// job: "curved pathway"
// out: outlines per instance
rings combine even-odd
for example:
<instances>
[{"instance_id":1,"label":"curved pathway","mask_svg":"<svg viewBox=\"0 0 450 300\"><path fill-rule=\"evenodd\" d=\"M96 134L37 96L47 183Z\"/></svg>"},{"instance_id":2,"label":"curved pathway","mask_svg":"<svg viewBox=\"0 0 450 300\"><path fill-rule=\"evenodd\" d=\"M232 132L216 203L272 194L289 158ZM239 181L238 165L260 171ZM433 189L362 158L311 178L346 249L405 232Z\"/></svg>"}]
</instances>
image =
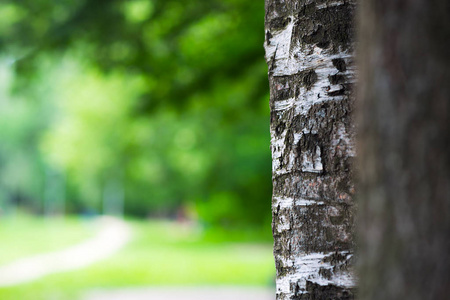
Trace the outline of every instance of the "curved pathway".
<instances>
[{"instance_id":1,"label":"curved pathway","mask_svg":"<svg viewBox=\"0 0 450 300\"><path fill-rule=\"evenodd\" d=\"M181 299L186 300L266 300L275 300L275 288L263 287L214 286L204 287L179 287L167 286L165 287L131 288L125 289L100 290L88 292L82 299L85 300L146 300L177 300Z\"/></svg>"},{"instance_id":2,"label":"curved pathway","mask_svg":"<svg viewBox=\"0 0 450 300\"><path fill-rule=\"evenodd\" d=\"M29 257L15 261L0 267L0 287L11 286L35 280L50 274L83 268L112 255L125 245L131 239L131 228L122 220L112 217L100 217L101 228L96 236L80 244L59 251L42 254Z\"/></svg>"}]
</instances>

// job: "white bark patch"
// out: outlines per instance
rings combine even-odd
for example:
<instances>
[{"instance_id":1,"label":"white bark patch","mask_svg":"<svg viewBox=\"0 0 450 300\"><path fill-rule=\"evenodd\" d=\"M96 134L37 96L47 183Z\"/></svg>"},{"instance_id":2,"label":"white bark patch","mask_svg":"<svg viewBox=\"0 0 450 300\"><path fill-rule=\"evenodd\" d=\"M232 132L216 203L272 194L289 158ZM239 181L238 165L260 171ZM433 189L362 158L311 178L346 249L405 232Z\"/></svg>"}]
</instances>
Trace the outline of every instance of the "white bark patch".
<instances>
[{"instance_id":1,"label":"white bark patch","mask_svg":"<svg viewBox=\"0 0 450 300\"><path fill-rule=\"evenodd\" d=\"M287 131L287 129L278 136L276 136L275 132L271 129L272 168L273 172L277 175L289 173L291 171L295 168L295 163L296 155L292 150L290 153L286 153L286 147L285 142ZM317 173L321 173L323 170L323 166L321 154L321 150L318 145L314 151L307 151L302 154L301 171L306 172ZM294 144L298 143L303 135L303 132L294 134ZM310 133L305 128L304 133ZM283 163L284 167L281 167Z\"/></svg>"},{"instance_id":2,"label":"white bark patch","mask_svg":"<svg viewBox=\"0 0 450 300\"><path fill-rule=\"evenodd\" d=\"M339 122L333 130L331 142L331 156L339 156L356 157L355 142L355 138L350 135L347 131L343 123Z\"/></svg>"},{"instance_id":3,"label":"white bark patch","mask_svg":"<svg viewBox=\"0 0 450 300\"><path fill-rule=\"evenodd\" d=\"M319 205L323 205L326 204L322 201L310 200L304 199L300 199L295 202L296 207L297 206L304 206Z\"/></svg>"},{"instance_id":4,"label":"white bark patch","mask_svg":"<svg viewBox=\"0 0 450 300\"><path fill-rule=\"evenodd\" d=\"M299 133L294 133L294 145L296 145L300 140L303 135L303 133L301 132Z\"/></svg>"},{"instance_id":5,"label":"white bark patch","mask_svg":"<svg viewBox=\"0 0 450 300\"><path fill-rule=\"evenodd\" d=\"M280 160L280 159L285 151L285 140L287 132L287 130L285 130L278 138L273 130L271 130L271 134L272 164L272 169L275 170L279 170L281 165Z\"/></svg>"},{"instance_id":6,"label":"white bark patch","mask_svg":"<svg viewBox=\"0 0 450 300\"><path fill-rule=\"evenodd\" d=\"M286 197L274 196L274 199L272 207L273 210L280 209L287 209L292 208L296 206L302 206L321 205L326 204L322 201L313 200L307 199L295 199L290 197Z\"/></svg>"},{"instance_id":7,"label":"white bark patch","mask_svg":"<svg viewBox=\"0 0 450 300\"><path fill-rule=\"evenodd\" d=\"M275 195L274 199L273 206L274 209L278 207L281 209L289 208L293 207L294 203L294 199L289 197L276 197Z\"/></svg>"},{"instance_id":8,"label":"white bark patch","mask_svg":"<svg viewBox=\"0 0 450 300\"><path fill-rule=\"evenodd\" d=\"M279 220L278 225L276 228L277 232L281 233L282 232L288 230L292 229L291 228L290 220L284 215L281 215L278 220Z\"/></svg>"},{"instance_id":9,"label":"white bark patch","mask_svg":"<svg viewBox=\"0 0 450 300\"><path fill-rule=\"evenodd\" d=\"M312 63L309 62L292 62L300 64L305 63L306 65L305 69L314 69L317 76L317 81L308 89L305 87L300 87L300 95L296 102L296 108L295 110L296 114L307 115L311 107L316 104L328 101L338 101L342 100L346 97L342 95L337 95L333 96L333 92L339 91L344 88L340 85L330 85L329 76L334 75L338 72L332 62L333 58L341 58L348 55L343 53L342 54L330 56L326 54L322 53L322 49L315 47L315 53L317 53L317 59L313 59ZM299 56L306 56L308 53L300 53Z\"/></svg>"},{"instance_id":10,"label":"white bark patch","mask_svg":"<svg viewBox=\"0 0 450 300\"><path fill-rule=\"evenodd\" d=\"M290 55L290 45L292 37L292 34L294 26L294 17L290 16L290 21L288 25L282 30L272 32L272 38L265 45L266 61L274 60L275 63L286 67L289 65Z\"/></svg>"},{"instance_id":11,"label":"white bark patch","mask_svg":"<svg viewBox=\"0 0 450 300\"><path fill-rule=\"evenodd\" d=\"M292 151L288 154L290 155L286 158L288 158L286 170L293 170L294 168L296 156L294 152Z\"/></svg>"},{"instance_id":12,"label":"white bark patch","mask_svg":"<svg viewBox=\"0 0 450 300\"><path fill-rule=\"evenodd\" d=\"M308 254L304 253L294 260L289 259L281 260L284 265L293 267L293 272L277 279L276 286L277 284L277 294L284 294L289 300L289 296L293 296L297 286L298 286L301 292L305 293L306 281L309 281L320 285L325 286L330 284L343 287L355 286L355 278L348 273L342 273L338 271L330 272L331 276L332 277L326 278L319 274L320 269L331 270L335 267L325 260L326 257L334 254L332 251L327 253L310 253ZM339 253L347 258L345 259L351 259L352 254L344 251Z\"/></svg>"},{"instance_id":13,"label":"white bark patch","mask_svg":"<svg viewBox=\"0 0 450 300\"><path fill-rule=\"evenodd\" d=\"M309 69L315 69L322 66L328 61L335 58L350 59L353 55L345 51L335 54L331 54L328 50L312 45L303 45L303 47L299 44L295 45L291 45L291 43L293 28L295 22L291 21L283 30L272 32L272 38L269 40L269 44L265 44L266 60L274 62L274 68L271 73L275 76L282 76L293 75ZM294 20L293 15L289 19ZM333 66L333 71L337 70Z\"/></svg>"},{"instance_id":14,"label":"white bark patch","mask_svg":"<svg viewBox=\"0 0 450 300\"><path fill-rule=\"evenodd\" d=\"M302 155L302 163L301 167L303 172L321 173L323 171L323 167L321 155L321 151L319 146L316 146L316 148L315 152L309 151L304 152Z\"/></svg>"},{"instance_id":15,"label":"white bark patch","mask_svg":"<svg viewBox=\"0 0 450 300\"><path fill-rule=\"evenodd\" d=\"M274 106L274 110L277 111L283 111L288 109L294 106L295 102L295 98L291 98L284 100L280 101L276 101Z\"/></svg>"},{"instance_id":16,"label":"white bark patch","mask_svg":"<svg viewBox=\"0 0 450 300\"><path fill-rule=\"evenodd\" d=\"M274 67L272 71L273 76L284 76L297 74L304 71L313 69L316 73L317 77L317 81L309 90L304 87L300 87L300 96L296 99L291 99L275 102L275 110L280 111L295 106L296 108L296 114L306 115L314 104L332 100L337 101L344 99L344 97L340 95L333 96L333 92L341 91L344 88L340 85L331 85L328 78L330 75L334 75L338 72L336 68L332 63L332 59L338 58L348 60L352 59L352 54L347 51L342 51L336 54L330 54L328 50L325 50L314 45L291 45L293 27L295 22L293 16L290 16L291 22L282 30L274 32L269 44L265 44L266 57L267 61L271 61ZM353 70L339 73L348 77L348 82L354 82Z\"/></svg>"},{"instance_id":17,"label":"white bark patch","mask_svg":"<svg viewBox=\"0 0 450 300\"><path fill-rule=\"evenodd\" d=\"M286 141L287 129L278 136L275 134L274 130L271 130L271 138L272 160L272 169L276 175L284 174L288 173L294 169L296 156L294 152L287 153L285 143Z\"/></svg>"},{"instance_id":18,"label":"white bark patch","mask_svg":"<svg viewBox=\"0 0 450 300\"><path fill-rule=\"evenodd\" d=\"M319 9L322 9L332 7L344 5L347 2L343 1L334 1L336 2L331 2L320 4L319 3L316 7Z\"/></svg>"}]
</instances>

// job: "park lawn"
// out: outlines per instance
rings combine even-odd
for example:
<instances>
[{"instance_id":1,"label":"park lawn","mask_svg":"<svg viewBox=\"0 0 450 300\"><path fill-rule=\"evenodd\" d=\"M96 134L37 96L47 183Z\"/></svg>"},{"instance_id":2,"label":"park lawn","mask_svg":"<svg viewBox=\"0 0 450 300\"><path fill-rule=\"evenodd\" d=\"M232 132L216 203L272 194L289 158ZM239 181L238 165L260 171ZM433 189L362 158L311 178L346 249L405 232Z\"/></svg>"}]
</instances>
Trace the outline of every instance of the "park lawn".
<instances>
[{"instance_id":1,"label":"park lawn","mask_svg":"<svg viewBox=\"0 0 450 300\"><path fill-rule=\"evenodd\" d=\"M65 218L38 218L23 214L18 214L14 216L0 218L0 265L6 264L14 260L33 255L62 249L85 240L94 235L98 227L96 223L92 221L88 221L73 217Z\"/></svg>"},{"instance_id":2,"label":"park lawn","mask_svg":"<svg viewBox=\"0 0 450 300\"><path fill-rule=\"evenodd\" d=\"M241 239L248 239L251 231L243 232L242 237L235 232L227 237L219 234L215 235L209 230L207 236L200 228L188 227L175 223L160 221L129 221L134 232L132 241L123 249L112 257L81 270L51 275L35 282L14 287L0 289L0 299L46 300L73 299L80 299L83 292L93 289L106 289L111 288L165 285L253 285L265 286L273 284L275 270L272 255L272 246L270 242L245 242Z\"/></svg>"}]
</instances>

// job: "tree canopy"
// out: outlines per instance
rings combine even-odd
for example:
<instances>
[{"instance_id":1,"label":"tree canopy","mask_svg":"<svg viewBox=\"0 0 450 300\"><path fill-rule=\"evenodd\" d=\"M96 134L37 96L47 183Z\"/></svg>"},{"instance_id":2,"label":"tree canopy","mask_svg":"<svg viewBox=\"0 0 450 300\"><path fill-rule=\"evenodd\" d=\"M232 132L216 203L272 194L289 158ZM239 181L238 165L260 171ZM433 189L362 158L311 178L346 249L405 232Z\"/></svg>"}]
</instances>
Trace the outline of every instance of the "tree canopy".
<instances>
[{"instance_id":1,"label":"tree canopy","mask_svg":"<svg viewBox=\"0 0 450 300\"><path fill-rule=\"evenodd\" d=\"M93 1L5 0L0 5L0 46L2 83L0 164L2 194L5 203L17 202L41 212L50 189L49 182L60 182L67 200L66 209L70 212L101 211L107 187L111 185L124 192L125 213L143 216L174 213L182 207L205 222L215 224L261 224L270 220L270 159L268 125L269 117L267 80L263 49L264 5L263 1L243 0L178 1L174 0L97 0ZM58 181L48 174L57 174Z\"/></svg>"}]
</instances>

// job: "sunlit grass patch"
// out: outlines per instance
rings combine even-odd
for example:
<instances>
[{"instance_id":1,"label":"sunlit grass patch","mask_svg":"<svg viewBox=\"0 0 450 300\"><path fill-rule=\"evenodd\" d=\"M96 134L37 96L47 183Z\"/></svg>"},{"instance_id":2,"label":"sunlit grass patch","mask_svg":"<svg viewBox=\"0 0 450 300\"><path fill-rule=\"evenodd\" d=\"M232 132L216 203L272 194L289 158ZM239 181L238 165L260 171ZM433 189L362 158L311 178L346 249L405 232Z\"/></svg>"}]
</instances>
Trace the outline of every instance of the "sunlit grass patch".
<instances>
[{"instance_id":1,"label":"sunlit grass patch","mask_svg":"<svg viewBox=\"0 0 450 300\"><path fill-rule=\"evenodd\" d=\"M59 250L78 243L92 236L96 233L97 225L93 222L73 217L63 218L38 218L29 216L22 214L18 214L14 216L4 217L0 217L0 266L17 259L32 255Z\"/></svg>"},{"instance_id":2,"label":"sunlit grass patch","mask_svg":"<svg viewBox=\"0 0 450 300\"><path fill-rule=\"evenodd\" d=\"M171 285L270 285L274 277L274 265L272 255L272 246L270 242L232 242L223 238L212 242L210 238L205 239L204 233L196 226L188 226L169 222L131 221L130 223L134 231L132 241L115 255L103 261L97 263L87 268L72 272L51 275L35 282L14 287L0 289L0 299L31 299L35 300L62 299L77 299L87 290L99 288L134 287L142 286ZM235 235L232 240L239 240Z\"/></svg>"}]
</instances>

